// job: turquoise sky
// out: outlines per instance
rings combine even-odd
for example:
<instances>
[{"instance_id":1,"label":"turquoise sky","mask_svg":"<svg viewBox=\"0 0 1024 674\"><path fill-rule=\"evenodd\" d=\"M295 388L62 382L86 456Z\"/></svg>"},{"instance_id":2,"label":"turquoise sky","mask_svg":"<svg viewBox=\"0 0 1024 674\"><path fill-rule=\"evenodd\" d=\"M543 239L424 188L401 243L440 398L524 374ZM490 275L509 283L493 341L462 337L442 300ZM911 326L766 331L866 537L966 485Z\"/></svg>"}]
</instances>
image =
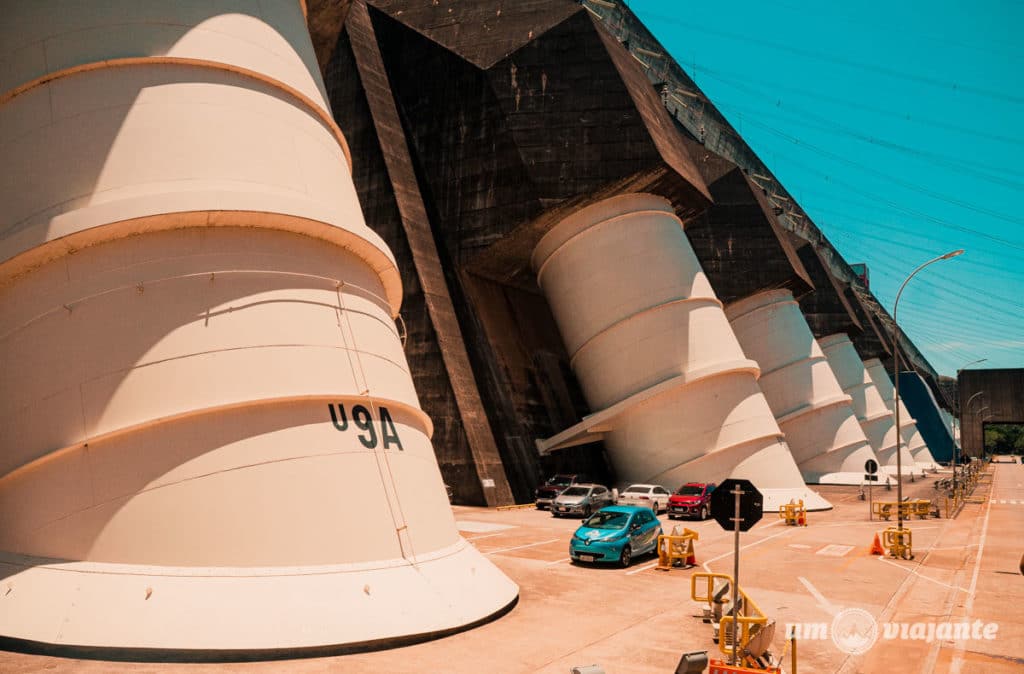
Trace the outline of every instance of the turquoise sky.
<instances>
[{"instance_id":1,"label":"turquoise sky","mask_svg":"<svg viewBox=\"0 0 1024 674\"><path fill-rule=\"evenodd\" d=\"M898 306L899 323L940 374L952 375L970 361L987 358L979 367L1024 367L1024 101L1024 2L1011 0L864 2L841 3L788 0L765 2L682 3L677 0L632 0L629 5L743 136L849 262L867 262L873 292L891 313L898 286L917 265L953 249L966 248L965 255L929 266L909 283Z\"/></svg>"}]
</instances>

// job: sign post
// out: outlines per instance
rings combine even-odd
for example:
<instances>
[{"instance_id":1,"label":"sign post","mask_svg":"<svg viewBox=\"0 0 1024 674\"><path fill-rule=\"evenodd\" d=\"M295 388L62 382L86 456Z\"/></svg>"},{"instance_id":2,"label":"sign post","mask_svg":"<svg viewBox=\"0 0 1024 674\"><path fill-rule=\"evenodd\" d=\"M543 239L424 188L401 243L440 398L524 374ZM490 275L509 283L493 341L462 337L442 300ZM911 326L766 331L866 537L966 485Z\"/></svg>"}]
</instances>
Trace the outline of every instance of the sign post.
<instances>
[{"instance_id":1,"label":"sign post","mask_svg":"<svg viewBox=\"0 0 1024 674\"><path fill-rule=\"evenodd\" d=\"M737 647L739 636L738 588L739 560L739 534L748 530L763 517L763 496L750 481L739 479L726 479L711 495L711 514L724 530L734 530L734 570L732 586L732 655L730 664L736 665L737 661Z\"/></svg>"},{"instance_id":2,"label":"sign post","mask_svg":"<svg viewBox=\"0 0 1024 674\"><path fill-rule=\"evenodd\" d=\"M867 480L869 488L869 521L873 520L872 492L873 482L877 480L878 463L873 459L868 459L865 463L865 479Z\"/></svg>"}]
</instances>

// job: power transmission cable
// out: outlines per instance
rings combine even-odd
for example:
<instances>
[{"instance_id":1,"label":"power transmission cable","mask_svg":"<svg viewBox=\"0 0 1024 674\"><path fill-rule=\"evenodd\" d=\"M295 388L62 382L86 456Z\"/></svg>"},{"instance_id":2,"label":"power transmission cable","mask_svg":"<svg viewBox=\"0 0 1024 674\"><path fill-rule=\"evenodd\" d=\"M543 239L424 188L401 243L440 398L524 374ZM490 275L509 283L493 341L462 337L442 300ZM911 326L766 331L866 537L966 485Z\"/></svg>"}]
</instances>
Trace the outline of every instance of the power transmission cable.
<instances>
[{"instance_id":1,"label":"power transmission cable","mask_svg":"<svg viewBox=\"0 0 1024 674\"><path fill-rule=\"evenodd\" d=\"M685 21L677 17L643 11L641 18L646 25L668 24L675 25L731 40L757 45L807 58L874 73L895 79L915 82L942 89L970 94L1016 104L1024 104L1024 98L1013 94L962 83L945 81L928 76L906 73L887 67L853 61L835 56L772 41L750 35L741 35L721 30L707 24L701 24Z\"/></svg>"},{"instance_id":2,"label":"power transmission cable","mask_svg":"<svg viewBox=\"0 0 1024 674\"><path fill-rule=\"evenodd\" d=\"M820 155L885 179L893 183L941 201L969 210L1014 224L1024 225L1024 219L995 211L952 198L923 186L902 179L865 165L819 147L771 126L749 118L747 122L772 133L796 145L807 148ZM843 181L831 180L836 183L850 185Z\"/></svg>"},{"instance_id":3,"label":"power transmission cable","mask_svg":"<svg viewBox=\"0 0 1024 674\"><path fill-rule=\"evenodd\" d=\"M1024 146L1024 138L994 134L981 128L960 126L944 121L897 112L890 108L881 108L850 100L826 95L818 91L814 91L775 82L771 84L772 90L786 91L799 95L865 112L897 119L904 122L928 126L978 138L990 140L1005 144L1012 144ZM703 75L707 75L716 80L731 83L741 82L748 87L755 85L739 75L701 64L694 64Z\"/></svg>"}]
</instances>

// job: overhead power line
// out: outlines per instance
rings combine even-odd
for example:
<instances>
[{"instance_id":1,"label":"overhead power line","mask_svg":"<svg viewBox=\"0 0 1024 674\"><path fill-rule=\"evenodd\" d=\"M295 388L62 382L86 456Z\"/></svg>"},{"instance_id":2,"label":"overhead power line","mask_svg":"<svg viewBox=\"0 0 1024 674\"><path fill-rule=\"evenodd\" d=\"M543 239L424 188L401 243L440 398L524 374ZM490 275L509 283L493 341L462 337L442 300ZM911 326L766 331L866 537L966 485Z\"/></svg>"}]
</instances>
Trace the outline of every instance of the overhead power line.
<instances>
[{"instance_id":1,"label":"overhead power line","mask_svg":"<svg viewBox=\"0 0 1024 674\"><path fill-rule=\"evenodd\" d=\"M849 68L858 69L896 79L915 82L942 89L976 95L1017 104L1024 104L1024 97L1002 91L998 91L963 83L946 81L927 76L901 72L887 67L853 61L787 44L778 43L749 35L741 35L720 30L708 24L699 24L683 20L676 16L668 16L645 11L637 11L646 24L655 24L661 22L681 26L734 41L740 41L794 54L804 58L811 58Z\"/></svg>"}]
</instances>

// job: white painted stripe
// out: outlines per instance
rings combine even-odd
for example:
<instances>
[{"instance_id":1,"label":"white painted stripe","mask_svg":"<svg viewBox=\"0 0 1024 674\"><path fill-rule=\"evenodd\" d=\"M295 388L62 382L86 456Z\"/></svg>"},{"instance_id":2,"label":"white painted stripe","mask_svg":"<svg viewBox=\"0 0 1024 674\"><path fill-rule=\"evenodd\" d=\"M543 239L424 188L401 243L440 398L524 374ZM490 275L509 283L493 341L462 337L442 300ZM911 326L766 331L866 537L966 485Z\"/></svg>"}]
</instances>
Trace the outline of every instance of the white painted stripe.
<instances>
[{"instance_id":1,"label":"white painted stripe","mask_svg":"<svg viewBox=\"0 0 1024 674\"><path fill-rule=\"evenodd\" d=\"M885 558L886 557L878 557L878 560L896 567L908 572L923 580L931 582L947 588L967 593L968 590L957 586L951 585L925 575L920 574L916 568L909 568ZM918 563L917 567L920 567L920 563Z\"/></svg>"},{"instance_id":2,"label":"white painted stripe","mask_svg":"<svg viewBox=\"0 0 1024 674\"><path fill-rule=\"evenodd\" d=\"M646 565L627 571L625 575L633 575L649 569L653 568L659 564L657 560Z\"/></svg>"},{"instance_id":3,"label":"white painted stripe","mask_svg":"<svg viewBox=\"0 0 1024 674\"><path fill-rule=\"evenodd\" d=\"M486 555L491 555L511 551L528 548L557 542L562 539L550 539L550 540L518 546L500 549L483 553Z\"/></svg>"},{"instance_id":4,"label":"white painted stripe","mask_svg":"<svg viewBox=\"0 0 1024 674\"><path fill-rule=\"evenodd\" d=\"M972 577L964 612L965 618L969 621L971 617L978 577L980 571L983 552L986 539L991 508L985 510L986 512L983 527L978 547L978 552ZM955 652L950 667L950 674L959 674L963 664L963 656L965 648L965 640L957 640Z\"/></svg>"},{"instance_id":5,"label":"white painted stripe","mask_svg":"<svg viewBox=\"0 0 1024 674\"><path fill-rule=\"evenodd\" d=\"M461 531L465 531L473 533L480 533L498 531L514 528L516 528L516 525L499 524L480 521L456 520L457 529Z\"/></svg>"},{"instance_id":6,"label":"white painted stripe","mask_svg":"<svg viewBox=\"0 0 1024 674\"><path fill-rule=\"evenodd\" d=\"M793 529L785 530L776 534L764 538L749 544L741 546L739 550L743 550L758 545L774 538L795 532L797 529ZM729 551L704 562L702 566L707 572L711 572L709 565L710 563L733 555L733 550ZM777 522L782 522L782 520L777 520Z\"/></svg>"},{"instance_id":7,"label":"white painted stripe","mask_svg":"<svg viewBox=\"0 0 1024 674\"><path fill-rule=\"evenodd\" d=\"M802 549L811 549L812 547L813 546L802 544L790 544L787 546L791 548Z\"/></svg>"},{"instance_id":8,"label":"white painted stripe","mask_svg":"<svg viewBox=\"0 0 1024 674\"><path fill-rule=\"evenodd\" d=\"M840 609L827 600L808 579L799 576L798 579L815 599L820 607L830 614L834 616L838 613Z\"/></svg>"},{"instance_id":9,"label":"white painted stripe","mask_svg":"<svg viewBox=\"0 0 1024 674\"><path fill-rule=\"evenodd\" d=\"M570 558L564 558L550 562L547 562L546 565L549 566L559 564L570 561Z\"/></svg>"},{"instance_id":10,"label":"white painted stripe","mask_svg":"<svg viewBox=\"0 0 1024 674\"><path fill-rule=\"evenodd\" d=\"M472 541L474 540L492 537L497 536L504 535L504 532L496 532L498 533L484 534L470 537L466 537L466 540Z\"/></svg>"}]
</instances>

